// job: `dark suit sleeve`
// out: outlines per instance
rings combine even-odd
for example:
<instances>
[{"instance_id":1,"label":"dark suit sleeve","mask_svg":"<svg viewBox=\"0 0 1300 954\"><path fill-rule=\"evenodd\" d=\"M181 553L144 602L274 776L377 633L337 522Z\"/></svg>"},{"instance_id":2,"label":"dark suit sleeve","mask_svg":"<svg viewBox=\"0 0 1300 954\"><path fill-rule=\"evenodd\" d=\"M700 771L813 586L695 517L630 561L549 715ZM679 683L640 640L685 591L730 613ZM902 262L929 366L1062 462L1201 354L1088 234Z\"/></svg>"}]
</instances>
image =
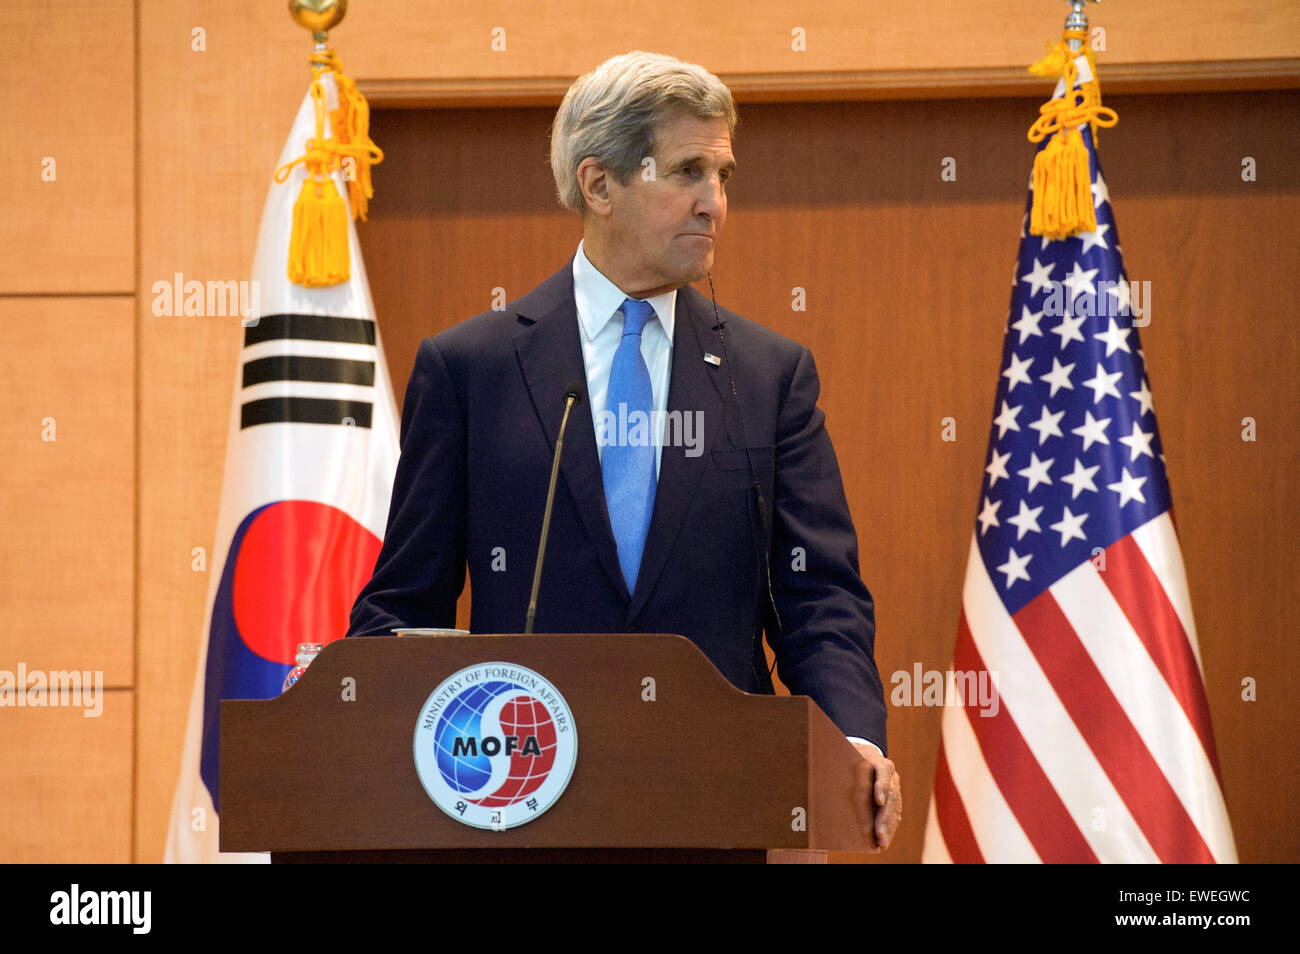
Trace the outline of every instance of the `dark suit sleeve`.
<instances>
[{"instance_id":1,"label":"dark suit sleeve","mask_svg":"<svg viewBox=\"0 0 1300 954\"><path fill-rule=\"evenodd\" d=\"M406 393L401 424L401 452L396 471L385 536L372 577L354 602L347 635L390 635L394 627L455 627L457 600L464 586L467 497L465 416L444 358L433 338L422 341Z\"/></svg>"},{"instance_id":2,"label":"dark suit sleeve","mask_svg":"<svg viewBox=\"0 0 1300 954\"><path fill-rule=\"evenodd\" d=\"M779 411L774 489L771 562L774 598L780 617L779 634L768 630L782 680L792 693L811 696L846 735L863 737L886 751L885 710L882 685L874 659L875 624L872 597L860 577L856 537L834 451L817 403L820 385L811 353L803 347Z\"/></svg>"}]
</instances>

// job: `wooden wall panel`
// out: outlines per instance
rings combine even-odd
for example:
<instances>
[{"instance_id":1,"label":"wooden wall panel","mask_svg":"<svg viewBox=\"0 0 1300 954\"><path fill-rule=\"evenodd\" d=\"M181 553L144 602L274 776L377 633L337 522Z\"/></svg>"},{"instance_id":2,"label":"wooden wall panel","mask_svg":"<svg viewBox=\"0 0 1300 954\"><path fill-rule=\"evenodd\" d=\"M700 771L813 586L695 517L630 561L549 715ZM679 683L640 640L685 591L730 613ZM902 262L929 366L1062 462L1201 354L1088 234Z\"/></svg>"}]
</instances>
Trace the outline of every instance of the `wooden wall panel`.
<instances>
[{"instance_id":1,"label":"wooden wall panel","mask_svg":"<svg viewBox=\"0 0 1300 954\"><path fill-rule=\"evenodd\" d=\"M764 0L738 7L681 4L569 2L559 17L553 8L490 0L424 17L406 0L374 0L353 12L337 32L345 60L375 104L457 105L486 100L493 104L557 103L571 80L611 55L635 49L663 52L702 64L723 78L742 99L824 99L994 95L1033 90L1041 82L1024 71L1046 41L1059 38L1068 7L1034 0L1016 0L974 8L962 0L860 2L835 0L810 6L787 0ZM1138 89L1168 83L1300 85L1300 64L1293 39L1300 27L1300 13L1286 0L1255 0L1247 4L1188 0L1182 3L1107 4L1090 12L1093 25L1106 27L1106 58L1111 82ZM805 37L804 50L792 49L796 29Z\"/></svg>"},{"instance_id":2,"label":"wooden wall panel","mask_svg":"<svg viewBox=\"0 0 1300 954\"><path fill-rule=\"evenodd\" d=\"M0 863L123 864L131 861L133 737L133 694L125 689L105 693L100 715L88 718L87 709L74 707L6 708L0 720L0 757L6 769L0 775Z\"/></svg>"},{"instance_id":3,"label":"wooden wall panel","mask_svg":"<svg viewBox=\"0 0 1300 954\"><path fill-rule=\"evenodd\" d=\"M1173 491L1174 512L1187 568L1230 810L1242 860L1292 864L1300 855L1300 822L1291 806L1300 793L1300 736L1293 676L1300 671L1300 651L1293 636L1300 627L1296 600L1300 482L1300 330L1294 293L1286 276L1300 275L1300 127L1294 122L1300 98L1293 94L1267 96L1225 95L1202 101L1194 96L1142 103L1121 113L1121 121L1148 132L1157 149L1120 151L1118 126L1106 141L1120 155L1106 169L1114 195L1130 278L1151 281L1152 324L1142 332ZM1257 160L1257 182L1242 181L1243 157ZM1257 440L1242 441L1244 417L1257 421ZM1257 701L1243 700L1244 680L1257 681Z\"/></svg>"},{"instance_id":4,"label":"wooden wall panel","mask_svg":"<svg viewBox=\"0 0 1300 954\"><path fill-rule=\"evenodd\" d=\"M137 636L140 658L135 861L156 862L162 858L173 794L179 773L184 730L197 663L210 573L192 570L192 549L213 547L227 430L241 338L238 318L155 317L150 307L152 284L178 273L202 281L248 281L263 203L285 136L310 83L310 37L290 21L282 4L239 0L221 5L145 2L140 20L140 110L139 141L141 176L138 281L143 294L139 310L140 494L142 504L138 543L141 578ZM191 30L204 29L205 52L191 51Z\"/></svg>"},{"instance_id":5,"label":"wooden wall panel","mask_svg":"<svg viewBox=\"0 0 1300 954\"><path fill-rule=\"evenodd\" d=\"M133 290L134 246L134 3L130 0L106 0L100 3L0 3L0 87L5 90L4 124L5 148L0 151L0 178L9 185L4 228L0 230L0 294L43 292L129 292ZM54 160L54 181L42 179L47 157Z\"/></svg>"},{"instance_id":6,"label":"wooden wall panel","mask_svg":"<svg viewBox=\"0 0 1300 954\"><path fill-rule=\"evenodd\" d=\"M6 449L6 465L0 469L0 606L0 668L13 669L19 661L38 669L101 669L111 686L131 686L133 664L135 489L133 297L97 298L60 297L0 298L0 367L9 406L0 419L0 442Z\"/></svg>"},{"instance_id":7,"label":"wooden wall panel","mask_svg":"<svg viewBox=\"0 0 1300 954\"><path fill-rule=\"evenodd\" d=\"M736 152L742 168L729 187L729 213L713 275L721 302L809 345L818 359L825 409L857 525L864 578L878 601L878 662L885 680L896 670L947 668L955 637L965 559L976 512L1016 245L1033 153L1023 133L1036 114L1036 99L949 102L745 106ZM1296 130L1280 118L1297 113L1297 93L1111 98L1121 125L1103 135L1102 154L1132 279L1153 281L1154 320L1142 333L1171 473L1231 814L1243 861L1293 860L1300 844L1288 806L1300 793L1300 778L1289 754L1300 740L1286 689L1263 674L1295 672L1300 652L1285 635L1300 626L1300 613L1287 598L1296 552L1294 533L1263 533L1272 520L1294 527L1298 438L1280 422L1297 420L1297 332L1285 282L1266 280L1300 270L1293 223L1300 212ZM499 111L379 111L373 135L389 157L375 172L376 196L361 236L399 402L420 339L488 307L493 286L514 298L562 265L580 238L577 220L558 209L544 158L550 109ZM906 782L908 818L889 860L918 860L938 743L939 710L891 708L890 745ZM1268 699L1243 704L1238 683L1247 675L1273 686ZM1256 444L1241 443L1239 418L1251 411L1264 422ZM1240 179L1241 155L1254 155L1261 171L1257 184ZM807 289L809 311L790 311L791 288ZM957 418L958 442L940 441L941 419ZM957 159L957 181L939 181L944 156Z\"/></svg>"}]
</instances>

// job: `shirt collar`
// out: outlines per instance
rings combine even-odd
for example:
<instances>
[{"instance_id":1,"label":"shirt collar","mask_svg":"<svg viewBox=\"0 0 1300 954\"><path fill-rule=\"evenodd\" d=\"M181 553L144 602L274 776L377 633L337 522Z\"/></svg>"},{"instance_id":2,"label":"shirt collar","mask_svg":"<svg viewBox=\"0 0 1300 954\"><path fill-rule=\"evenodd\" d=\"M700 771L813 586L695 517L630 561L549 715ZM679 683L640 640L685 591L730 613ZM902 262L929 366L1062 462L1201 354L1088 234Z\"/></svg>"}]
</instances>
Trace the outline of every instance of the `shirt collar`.
<instances>
[{"instance_id":1,"label":"shirt collar","mask_svg":"<svg viewBox=\"0 0 1300 954\"><path fill-rule=\"evenodd\" d=\"M573 263L575 301L579 322L588 341L594 340L622 305L628 296L594 266L585 255L584 244L580 241ZM676 296L678 289L648 299L671 345L673 338Z\"/></svg>"}]
</instances>

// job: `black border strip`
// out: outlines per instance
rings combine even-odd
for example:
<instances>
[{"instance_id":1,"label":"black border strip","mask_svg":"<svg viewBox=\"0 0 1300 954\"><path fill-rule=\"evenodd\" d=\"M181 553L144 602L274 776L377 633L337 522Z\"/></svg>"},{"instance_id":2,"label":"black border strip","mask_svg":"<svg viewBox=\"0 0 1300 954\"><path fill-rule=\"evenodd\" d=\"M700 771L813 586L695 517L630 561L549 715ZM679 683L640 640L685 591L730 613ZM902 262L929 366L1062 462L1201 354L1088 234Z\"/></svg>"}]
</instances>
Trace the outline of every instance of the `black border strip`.
<instances>
[{"instance_id":1,"label":"black border strip","mask_svg":"<svg viewBox=\"0 0 1300 954\"><path fill-rule=\"evenodd\" d=\"M298 423L349 426L344 424L345 419L351 419L353 427L371 428L373 407L370 402L288 396L281 396L248 402L241 406L241 429L272 423Z\"/></svg>"},{"instance_id":2,"label":"black border strip","mask_svg":"<svg viewBox=\"0 0 1300 954\"><path fill-rule=\"evenodd\" d=\"M374 345L376 341L375 322L369 319L350 318L331 316L296 314L279 314L260 317L255 325L245 325L245 347L264 341L280 339L293 339L342 342Z\"/></svg>"},{"instance_id":3,"label":"black border strip","mask_svg":"<svg viewBox=\"0 0 1300 954\"><path fill-rule=\"evenodd\" d=\"M246 362L243 366L242 386L246 388L258 384L276 381L309 381L373 387L375 378L375 362L316 356L284 355L274 355Z\"/></svg>"}]
</instances>

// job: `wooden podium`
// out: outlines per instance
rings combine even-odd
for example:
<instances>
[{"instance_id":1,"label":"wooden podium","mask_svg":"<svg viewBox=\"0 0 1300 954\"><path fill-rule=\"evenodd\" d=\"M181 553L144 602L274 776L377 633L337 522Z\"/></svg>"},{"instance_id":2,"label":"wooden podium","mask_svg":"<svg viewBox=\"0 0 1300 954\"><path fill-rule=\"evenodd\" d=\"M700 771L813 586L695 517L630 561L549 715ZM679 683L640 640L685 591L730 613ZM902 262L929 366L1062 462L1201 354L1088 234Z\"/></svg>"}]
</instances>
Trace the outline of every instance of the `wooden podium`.
<instances>
[{"instance_id":1,"label":"wooden podium","mask_svg":"<svg viewBox=\"0 0 1300 954\"><path fill-rule=\"evenodd\" d=\"M825 862L827 852L865 852L871 847L850 801L860 755L811 699L747 694L732 687L689 639L663 634L357 637L328 644L288 693L266 701L222 701L220 736L220 850L271 852L273 862ZM444 679L461 669L490 661L531 668L553 684L570 706L577 737L576 764L566 790L548 810L520 827L496 830L468 827L435 805L416 772L413 739L427 698Z\"/></svg>"}]
</instances>

